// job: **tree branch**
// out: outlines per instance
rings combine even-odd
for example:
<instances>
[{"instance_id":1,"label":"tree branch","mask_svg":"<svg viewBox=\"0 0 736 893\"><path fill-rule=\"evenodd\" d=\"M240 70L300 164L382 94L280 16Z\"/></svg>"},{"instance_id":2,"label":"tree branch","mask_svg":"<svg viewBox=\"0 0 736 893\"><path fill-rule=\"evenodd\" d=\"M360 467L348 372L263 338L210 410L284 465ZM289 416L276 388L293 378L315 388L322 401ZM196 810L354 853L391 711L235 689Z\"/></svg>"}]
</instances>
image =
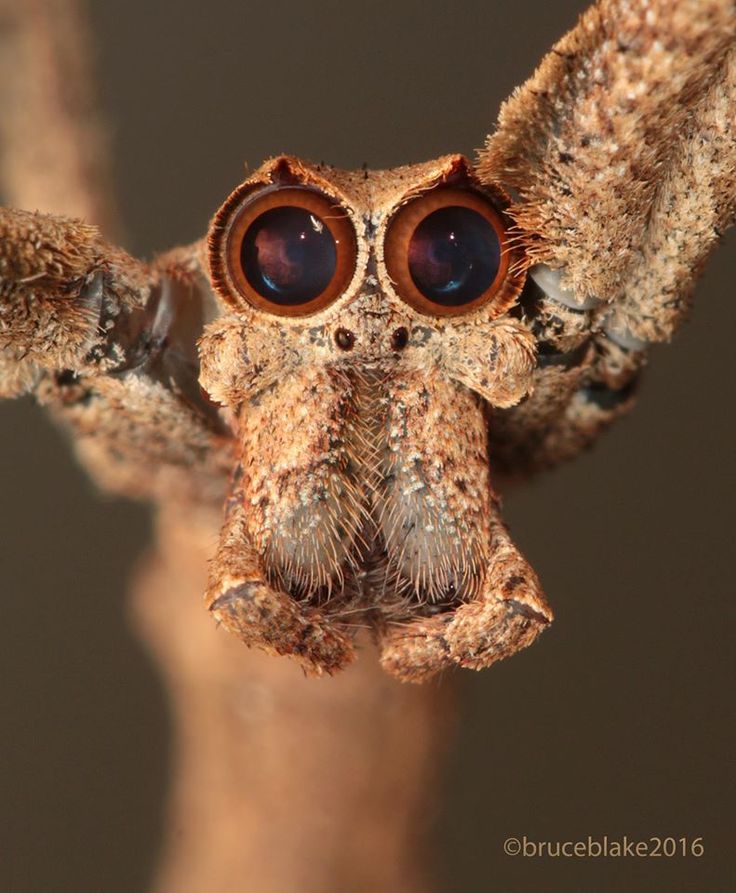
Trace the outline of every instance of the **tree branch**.
<instances>
[{"instance_id":1,"label":"tree branch","mask_svg":"<svg viewBox=\"0 0 736 893\"><path fill-rule=\"evenodd\" d=\"M92 75L92 53L83 3L72 0L0 0L0 182L5 203L15 207L45 211L77 217L100 226L107 235L115 235L119 226L114 200L107 135L97 108L95 81Z\"/></svg>"},{"instance_id":2,"label":"tree branch","mask_svg":"<svg viewBox=\"0 0 736 893\"><path fill-rule=\"evenodd\" d=\"M223 629L216 629L201 602L212 541L216 540L220 519L218 513L163 511L159 517L157 546L138 576L134 598L137 622L164 674L174 714L173 775L165 852L155 888L156 893L199 893L206 889L222 893L299 891L305 893L380 891L384 893L415 893L432 889L425 839L432 817L440 762L452 723L453 693L449 684L403 685L382 672L371 644L364 640L358 662L332 678L306 678L295 663L248 649Z\"/></svg>"}]
</instances>

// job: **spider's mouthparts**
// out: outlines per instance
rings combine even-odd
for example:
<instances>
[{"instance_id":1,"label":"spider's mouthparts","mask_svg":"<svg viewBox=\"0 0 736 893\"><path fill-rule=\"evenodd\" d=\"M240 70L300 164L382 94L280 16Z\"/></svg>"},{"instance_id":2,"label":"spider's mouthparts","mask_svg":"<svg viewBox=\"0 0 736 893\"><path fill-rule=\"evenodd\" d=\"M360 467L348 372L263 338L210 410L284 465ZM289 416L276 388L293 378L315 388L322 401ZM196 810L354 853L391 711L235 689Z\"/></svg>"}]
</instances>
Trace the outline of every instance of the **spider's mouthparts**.
<instances>
[{"instance_id":1,"label":"spider's mouthparts","mask_svg":"<svg viewBox=\"0 0 736 893\"><path fill-rule=\"evenodd\" d=\"M262 576L300 602L319 606L336 616L359 608L409 617L426 610L433 614L473 599L481 586L490 554L491 495L487 454L487 423L478 400L470 391L437 375L406 375L394 381L382 371L371 372L363 365L360 370L348 366L306 369L265 394L243 415L241 470L233 497L244 508L242 535L259 556ZM398 326L393 335L400 342L409 337L406 329ZM334 334L349 343L348 331Z\"/></svg>"}]
</instances>

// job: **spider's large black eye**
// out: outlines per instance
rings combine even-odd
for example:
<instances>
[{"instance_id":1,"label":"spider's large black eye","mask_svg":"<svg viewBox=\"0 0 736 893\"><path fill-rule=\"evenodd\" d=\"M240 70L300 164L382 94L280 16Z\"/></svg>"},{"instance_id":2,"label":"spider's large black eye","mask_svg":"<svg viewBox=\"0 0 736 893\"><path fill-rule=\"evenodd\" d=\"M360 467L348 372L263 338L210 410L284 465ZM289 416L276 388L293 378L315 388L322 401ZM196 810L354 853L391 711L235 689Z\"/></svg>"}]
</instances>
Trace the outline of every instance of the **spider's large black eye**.
<instances>
[{"instance_id":1,"label":"spider's large black eye","mask_svg":"<svg viewBox=\"0 0 736 893\"><path fill-rule=\"evenodd\" d=\"M356 245L354 232L346 212L325 195L310 189L289 187L268 190L245 202L233 224L228 239L228 271L242 295L251 305L282 315L305 315L326 307L348 286L355 268Z\"/></svg>"},{"instance_id":2,"label":"spider's large black eye","mask_svg":"<svg viewBox=\"0 0 736 893\"><path fill-rule=\"evenodd\" d=\"M331 232L320 218L303 208L288 206L271 209L263 213L250 225L243 239L240 256L243 273L254 290L272 303L285 306L301 305L313 300L327 288L335 273L337 262L337 248Z\"/></svg>"},{"instance_id":3,"label":"spider's large black eye","mask_svg":"<svg viewBox=\"0 0 736 893\"><path fill-rule=\"evenodd\" d=\"M420 312L435 316L454 315L467 312L495 300L493 309L500 312L508 306L520 289L519 277L509 272L509 255L503 218L486 195L474 190L440 186L402 205L388 226L384 246L384 255L389 275L399 296Z\"/></svg>"},{"instance_id":4,"label":"spider's large black eye","mask_svg":"<svg viewBox=\"0 0 736 893\"><path fill-rule=\"evenodd\" d=\"M459 206L446 206L427 215L415 229L408 246L408 266L414 284L428 300L445 307L461 307L474 301L490 288L498 273L500 262L500 241L495 229L487 219L475 210Z\"/></svg>"}]
</instances>

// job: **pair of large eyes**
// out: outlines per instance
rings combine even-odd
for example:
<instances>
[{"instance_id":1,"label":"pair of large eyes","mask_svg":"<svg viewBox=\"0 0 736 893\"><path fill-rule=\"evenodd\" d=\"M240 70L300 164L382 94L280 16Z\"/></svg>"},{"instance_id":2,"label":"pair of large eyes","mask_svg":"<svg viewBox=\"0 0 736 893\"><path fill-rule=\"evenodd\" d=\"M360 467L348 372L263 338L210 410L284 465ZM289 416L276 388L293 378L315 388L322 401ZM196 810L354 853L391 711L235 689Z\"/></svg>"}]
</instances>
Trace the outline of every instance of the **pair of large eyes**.
<instances>
[{"instance_id":1,"label":"pair of large eyes","mask_svg":"<svg viewBox=\"0 0 736 893\"><path fill-rule=\"evenodd\" d=\"M357 245L354 228L345 210L327 195L309 188L283 187L260 192L242 205L229 230L226 252L229 274L240 293L251 305L280 315L301 316L321 310L342 294L352 280L356 267ZM502 288L509 269L503 220L485 195L469 189L439 187L407 202L395 213L385 233L384 252L386 266L397 293L419 312L435 316L450 315L467 312L491 301Z\"/></svg>"}]
</instances>

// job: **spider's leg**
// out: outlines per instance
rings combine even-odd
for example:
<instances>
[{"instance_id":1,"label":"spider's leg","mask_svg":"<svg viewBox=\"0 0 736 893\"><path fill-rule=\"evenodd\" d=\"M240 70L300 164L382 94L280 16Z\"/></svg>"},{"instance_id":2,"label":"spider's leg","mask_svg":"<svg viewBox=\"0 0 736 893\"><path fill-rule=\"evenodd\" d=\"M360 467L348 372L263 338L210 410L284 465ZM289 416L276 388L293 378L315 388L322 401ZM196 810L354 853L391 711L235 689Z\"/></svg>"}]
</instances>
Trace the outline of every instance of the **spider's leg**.
<instances>
[{"instance_id":1,"label":"spider's leg","mask_svg":"<svg viewBox=\"0 0 736 893\"><path fill-rule=\"evenodd\" d=\"M338 632L316 609L306 606L269 583L260 560L248 537L243 493L236 485L226 507L226 518L221 532L219 548L211 564L206 603L213 616L227 629L239 637L246 645L259 647L270 653L290 656L298 660L309 674L318 675L339 670L354 659L354 650L350 638Z\"/></svg>"},{"instance_id":2,"label":"spider's leg","mask_svg":"<svg viewBox=\"0 0 736 893\"><path fill-rule=\"evenodd\" d=\"M600 0L547 56L533 76L502 106L498 127L477 159L481 178L507 187L515 197L509 212L516 222L516 235L531 262L530 280L521 300L524 317L537 339L539 361L531 397L515 408L495 412L490 428L494 463L516 477L574 456L632 406L637 377L651 343L669 340L686 315L696 279L723 231L733 222L736 205L736 138L733 123L736 112L736 8L730 0L685 0L677 5L661 0L627 2Z\"/></svg>"},{"instance_id":3,"label":"spider's leg","mask_svg":"<svg viewBox=\"0 0 736 893\"><path fill-rule=\"evenodd\" d=\"M653 237L680 239L692 246L696 255L713 247L712 224L734 209L733 74L729 74L736 36L736 6L728 0L600 0L582 15L577 25L555 45L532 76L502 105L497 128L478 157L480 178L512 189L516 199L510 210L531 261L563 272L562 285L580 302L593 297L604 303L622 300L643 265L642 250ZM659 277L678 266L677 253L659 254ZM690 255L684 265L688 280L698 269ZM667 192L674 202L662 201Z\"/></svg>"},{"instance_id":4,"label":"spider's leg","mask_svg":"<svg viewBox=\"0 0 736 893\"><path fill-rule=\"evenodd\" d=\"M551 622L553 617L534 571L513 543L500 515L499 507L494 505L490 530L490 563L477 597L453 611L393 628L384 641L381 660L385 669L406 681L421 682L441 670L456 666L479 670L530 645Z\"/></svg>"},{"instance_id":5,"label":"spider's leg","mask_svg":"<svg viewBox=\"0 0 736 893\"><path fill-rule=\"evenodd\" d=\"M3 352L0 394L16 397L24 384L32 387L44 370L75 369L87 364L86 357L103 341L105 325L121 313L130 312L144 300L153 278L146 266L105 242L96 229L77 220L26 211L0 208L0 347ZM20 379L13 377L16 365L22 365L28 373ZM109 288L102 288L106 276Z\"/></svg>"},{"instance_id":6,"label":"spider's leg","mask_svg":"<svg viewBox=\"0 0 736 893\"><path fill-rule=\"evenodd\" d=\"M73 435L80 458L104 488L125 494L178 502L193 497L217 505L224 496L230 450L229 430L218 410L199 392L196 342L206 321L220 312L201 272L199 245L177 250L149 266L104 241L95 228L70 219L0 208L0 394L13 397L30 390Z\"/></svg>"},{"instance_id":7,"label":"spider's leg","mask_svg":"<svg viewBox=\"0 0 736 893\"><path fill-rule=\"evenodd\" d=\"M736 219L736 39L734 35L731 49L719 67L714 69L710 85L691 110L691 115L670 156L668 173L661 180L649 214L648 225L638 261L629 268L619 296L610 309L602 313L602 326L612 337L641 345L669 340L688 313L696 280L723 233Z\"/></svg>"},{"instance_id":8,"label":"spider's leg","mask_svg":"<svg viewBox=\"0 0 736 893\"><path fill-rule=\"evenodd\" d=\"M640 373L646 361L646 352L637 344L625 346L616 342L604 332L591 330L590 310L574 309L560 302L558 292L551 288L556 297L548 296L531 279L523 291L521 308L527 323L537 342L536 367L533 374L531 393L523 401L509 408L494 407L490 412L489 433L492 466L497 475L502 475L507 479L521 478L575 456L594 441L610 425L634 406Z\"/></svg>"}]
</instances>

